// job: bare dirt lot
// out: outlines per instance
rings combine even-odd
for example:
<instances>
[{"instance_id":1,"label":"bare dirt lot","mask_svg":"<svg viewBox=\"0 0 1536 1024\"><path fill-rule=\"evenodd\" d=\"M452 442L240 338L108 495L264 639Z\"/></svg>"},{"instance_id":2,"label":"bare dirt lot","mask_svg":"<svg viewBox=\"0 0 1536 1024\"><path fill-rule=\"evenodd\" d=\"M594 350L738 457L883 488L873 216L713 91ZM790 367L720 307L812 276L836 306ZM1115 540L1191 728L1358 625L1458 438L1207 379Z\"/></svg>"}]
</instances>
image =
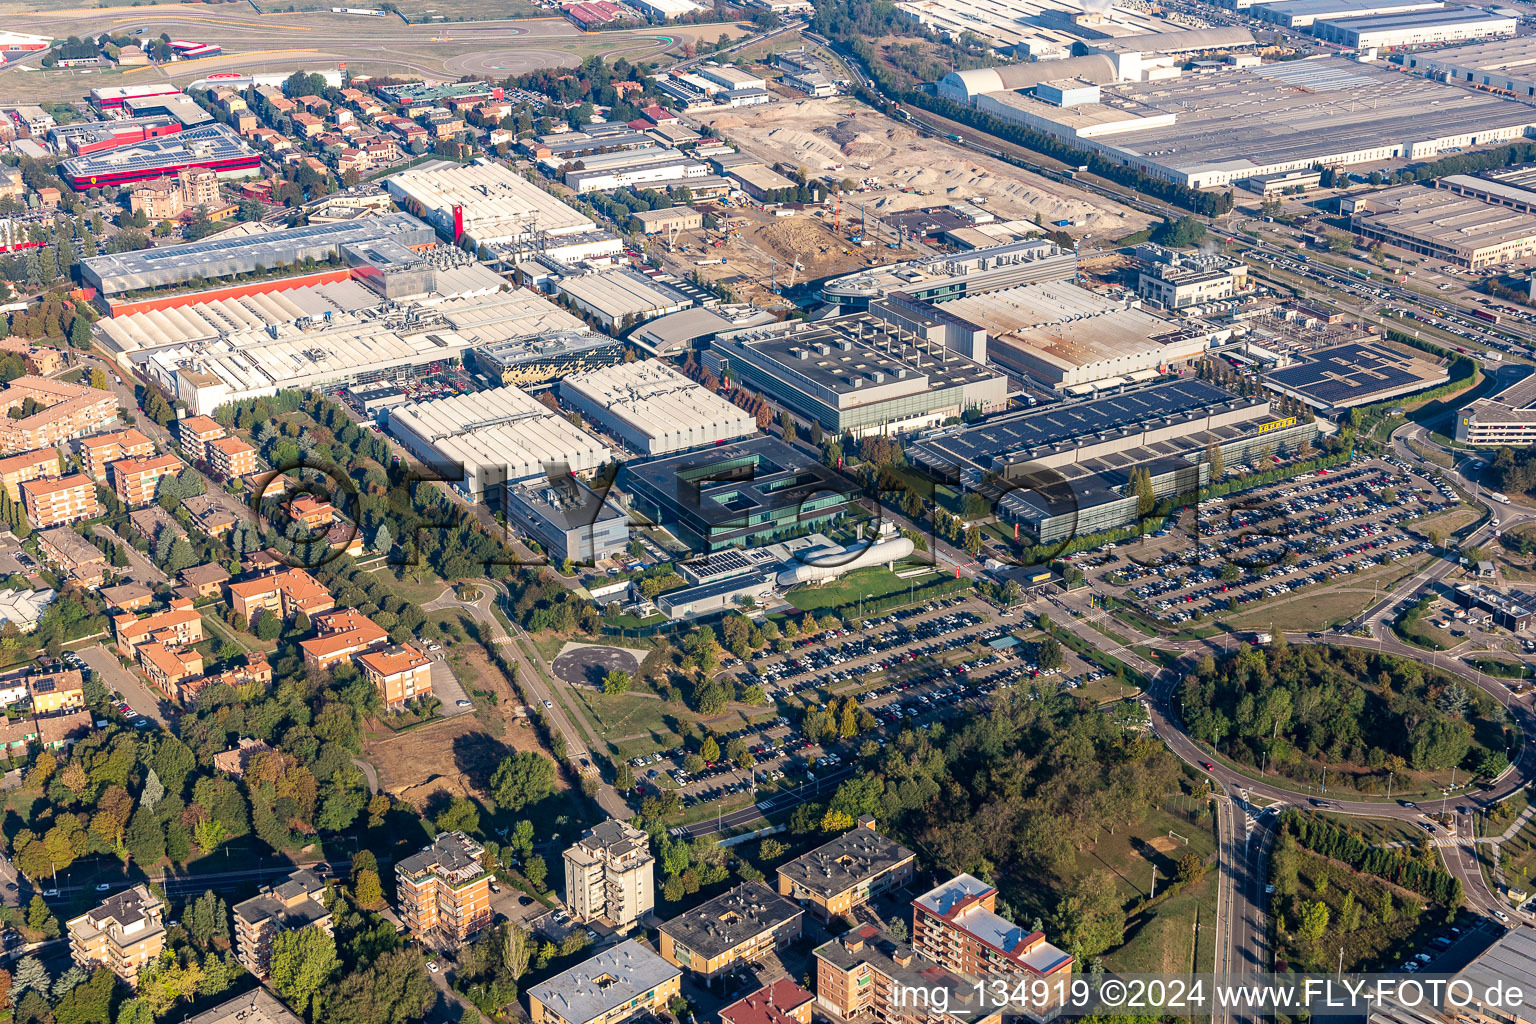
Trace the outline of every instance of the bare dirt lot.
<instances>
[{"instance_id":1,"label":"bare dirt lot","mask_svg":"<svg viewBox=\"0 0 1536 1024\"><path fill-rule=\"evenodd\" d=\"M1064 219L1074 221L1068 232L1117 237L1145 228L1152 222L1146 215L999 161L968 152L945 141L923 138L912 129L846 97L781 103L751 108L688 112L746 151L770 163L802 166L813 175L836 174L862 182L864 178L878 179L879 186L844 197L844 215L848 217L849 203L867 202L870 215L894 213L980 197L999 220L1040 218L1047 226Z\"/></svg>"},{"instance_id":2,"label":"bare dirt lot","mask_svg":"<svg viewBox=\"0 0 1536 1024\"><path fill-rule=\"evenodd\" d=\"M541 747L532 725L515 713L516 700L504 678L488 660L479 644L461 642L450 646L450 660L462 680L473 680L479 710L395 733L380 723L370 721L363 757L376 768L381 788L423 810L430 803L464 795L484 799L488 794L489 777L501 760L513 751L536 751L549 756L550 752ZM564 779L557 773L556 786L564 789ZM495 693L494 705L482 694Z\"/></svg>"}]
</instances>

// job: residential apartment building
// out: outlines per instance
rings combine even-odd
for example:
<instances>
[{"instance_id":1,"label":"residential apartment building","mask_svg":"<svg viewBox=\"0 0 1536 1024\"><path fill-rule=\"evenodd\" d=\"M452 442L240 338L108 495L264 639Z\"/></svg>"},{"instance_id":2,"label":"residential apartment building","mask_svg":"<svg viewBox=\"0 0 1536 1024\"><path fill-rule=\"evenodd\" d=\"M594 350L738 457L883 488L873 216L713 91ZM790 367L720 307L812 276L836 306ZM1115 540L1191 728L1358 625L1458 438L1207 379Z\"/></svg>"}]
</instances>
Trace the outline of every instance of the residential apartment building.
<instances>
[{"instance_id":1,"label":"residential apartment building","mask_svg":"<svg viewBox=\"0 0 1536 1024\"><path fill-rule=\"evenodd\" d=\"M136 989L139 972L143 965L157 958L164 948L165 930L163 923L164 903L144 885L140 884L109 898L93 909L67 922L71 954L76 964L88 970L103 966Z\"/></svg>"},{"instance_id":2,"label":"residential apartment building","mask_svg":"<svg viewBox=\"0 0 1536 1024\"><path fill-rule=\"evenodd\" d=\"M924 1024L1000 1024L1003 1010L991 999L992 989L978 986L978 979L952 973L877 927L865 923L817 948L813 954L816 966L816 1001L833 1019Z\"/></svg>"},{"instance_id":3,"label":"residential apartment building","mask_svg":"<svg viewBox=\"0 0 1536 1024\"><path fill-rule=\"evenodd\" d=\"M365 676L380 694L386 708L395 709L403 707L407 701L432 695L431 662L420 650L409 644L392 644L358 654L354 659Z\"/></svg>"},{"instance_id":4,"label":"residential apartment building","mask_svg":"<svg viewBox=\"0 0 1536 1024\"><path fill-rule=\"evenodd\" d=\"M778 894L795 900L817 917L826 920L849 913L854 907L867 902L871 895L907 884L913 877L916 856L914 852L876 832L873 816L860 817L858 827L822 846L777 868Z\"/></svg>"},{"instance_id":5,"label":"residential apartment building","mask_svg":"<svg viewBox=\"0 0 1536 1024\"><path fill-rule=\"evenodd\" d=\"M185 647L201 642L204 637L201 617L187 598L172 598L167 610L142 617L126 614L115 616L113 622L116 645L119 652L131 657L140 645L153 641L168 645Z\"/></svg>"},{"instance_id":6,"label":"residential apartment building","mask_svg":"<svg viewBox=\"0 0 1536 1024\"><path fill-rule=\"evenodd\" d=\"M23 357L28 373L44 377L48 377L67 366L68 358L64 351L56 347L40 345L28 339L19 337L0 338L0 352L19 355Z\"/></svg>"},{"instance_id":7,"label":"residential apartment building","mask_svg":"<svg viewBox=\"0 0 1536 1024\"><path fill-rule=\"evenodd\" d=\"M60 669L31 673L26 678L27 693L31 701L33 713L42 716L84 708L83 679L80 669Z\"/></svg>"},{"instance_id":8,"label":"residential apartment building","mask_svg":"<svg viewBox=\"0 0 1536 1024\"><path fill-rule=\"evenodd\" d=\"M0 393L0 455L60 445L75 438L101 431L117 420L120 411L114 393L42 376L29 375L11 381ZM35 411L25 415L28 399L32 400ZM11 418L12 411L22 415L18 418Z\"/></svg>"},{"instance_id":9,"label":"residential apartment building","mask_svg":"<svg viewBox=\"0 0 1536 1024\"><path fill-rule=\"evenodd\" d=\"M1069 987L1073 957L1047 941L1043 932L1021 928L996 913L997 889L968 874L961 874L913 900L912 947L948 970L976 976L1027 980L1050 978L1051 984L1043 987L1052 995Z\"/></svg>"},{"instance_id":10,"label":"residential apartment building","mask_svg":"<svg viewBox=\"0 0 1536 1024\"><path fill-rule=\"evenodd\" d=\"M100 482L108 482L108 464L126 458L142 458L154 455L154 446L151 440L135 428L128 428L120 431L83 438L77 444L85 474Z\"/></svg>"},{"instance_id":11,"label":"residential apartment building","mask_svg":"<svg viewBox=\"0 0 1536 1024\"><path fill-rule=\"evenodd\" d=\"M280 933L316 926L329 934L332 930L332 916L320 900L325 884L321 878L308 869L299 869L279 884L263 888L256 896L233 906L236 954L239 962L260 979L268 975L273 944Z\"/></svg>"},{"instance_id":12,"label":"residential apartment building","mask_svg":"<svg viewBox=\"0 0 1536 1024\"><path fill-rule=\"evenodd\" d=\"M329 502L306 495L294 499L289 506L289 514L291 518L305 528L308 532L313 533L329 525L335 518L335 507Z\"/></svg>"},{"instance_id":13,"label":"residential apartment building","mask_svg":"<svg viewBox=\"0 0 1536 1024\"><path fill-rule=\"evenodd\" d=\"M104 582L108 566L107 556L101 550L68 527L59 526L36 533L39 552L44 562L69 578L86 586L97 586Z\"/></svg>"},{"instance_id":14,"label":"residential apartment building","mask_svg":"<svg viewBox=\"0 0 1536 1024\"><path fill-rule=\"evenodd\" d=\"M198 415L187 417L178 421L176 426L178 439L188 458L195 463L206 463L210 460L206 451L208 442L227 436L225 429L211 417Z\"/></svg>"},{"instance_id":15,"label":"residential apartment building","mask_svg":"<svg viewBox=\"0 0 1536 1024\"><path fill-rule=\"evenodd\" d=\"M273 672L264 652L254 651L243 656L239 661L225 666L217 672L183 679L172 694L182 705L190 707L195 702L202 691L211 687L226 685L233 688L249 685L256 685L264 689L270 685L273 679ZM215 755L216 766L221 755Z\"/></svg>"},{"instance_id":16,"label":"residential apartment building","mask_svg":"<svg viewBox=\"0 0 1536 1024\"><path fill-rule=\"evenodd\" d=\"M160 482L165 477L178 475L186 466L177 456L167 453L159 455L120 459L109 464L108 469L113 488L120 501L131 508L155 502Z\"/></svg>"},{"instance_id":17,"label":"residential apartment building","mask_svg":"<svg viewBox=\"0 0 1536 1024\"><path fill-rule=\"evenodd\" d=\"M135 653L137 664L146 677L163 691L172 694L178 693L184 682L201 676L204 670L204 661L201 653L193 648L178 646L171 642L152 640L137 646Z\"/></svg>"},{"instance_id":18,"label":"residential apartment building","mask_svg":"<svg viewBox=\"0 0 1536 1024\"><path fill-rule=\"evenodd\" d=\"M439 833L431 845L396 864L397 893L400 914L410 932L419 938L436 931L452 942L461 942L491 923L489 874L482 866L483 847L460 832Z\"/></svg>"},{"instance_id":19,"label":"residential apartment building","mask_svg":"<svg viewBox=\"0 0 1536 1024\"><path fill-rule=\"evenodd\" d=\"M217 474L226 480L233 479L256 472L257 468L255 448L236 437L222 437L208 442L206 449L208 465Z\"/></svg>"},{"instance_id":20,"label":"residential apartment building","mask_svg":"<svg viewBox=\"0 0 1536 1024\"><path fill-rule=\"evenodd\" d=\"M610 819L593 827L564 852L566 907L576 922L603 920L621 931L629 928L654 908L654 858L650 852L647 834L624 821Z\"/></svg>"},{"instance_id":21,"label":"residential apartment building","mask_svg":"<svg viewBox=\"0 0 1536 1024\"><path fill-rule=\"evenodd\" d=\"M0 459L0 485L12 503L21 502L21 485L29 481L43 479L57 479L61 474L61 462L57 449L47 448Z\"/></svg>"},{"instance_id":22,"label":"residential apartment building","mask_svg":"<svg viewBox=\"0 0 1536 1024\"><path fill-rule=\"evenodd\" d=\"M801 935L804 912L799 906L776 893L762 881L745 883L660 925L660 954L670 963L693 972L708 982L741 966L775 952Z\"/></svg>"},{"instance_id":23,"label":"residential apartment building","mask_svg":"<svg viewBox=\"0 0 1536 1024\"><path fill-rule=\"evenodd\" d=\"M213 764L214 770L242 779L251 761L257 754L273 752L275 748L261 740L242 736L238 741L237 745L214 755Z\"/></svg>"},{"instance_id":24,"label":"residential apartment building","mask_svg":"<svg viewBox=\"0 0 1536 1024\"><path fill-rule=\"evenodd\" d=\"M323 670L387 643L388 632L354 609L349 608L319 615L313 620L317 635L299 642L306 665Z\"/></svg>"},{"instance_id":25,"label":"residential apartment building","mask_svg":"<svg viewBox=\"0 0 1536 1024\"><path fill-rule=\"evenodd\" d=\"M812 1013L815 996L786 976L722 1008L719 1012L721 1024L812 1024Z\"/></svg>"},{"instance_id":26,"label":"residential apartment building","mask_svg":"<svg viewBox=\"0 0 1536 1024\"><path fill-rule=\"evenodd\" d=\"M290 568L275 573L229 584L228 589L232 609L249 621L256 611L263 609L285 620L290 619L301 610L311 617L334 608L334 600L327 589L302 568Z\"/></svg>"},{"instance_id":27,"label":"residential apartment building","mask_svg":"<svg viewBox=\"0 0 1536 1024\"><path fill-rule=\"evenodd\" d=\"M96 497L94 483L87 477L79 473L55 479L39 479L21 483L23 507L31 524L39 529L77 521L95 518L103 514L103 509Z\"/></svg>"},{"instance_id":28,"label":"residential apartment building","mask_svg":"<svg viewBox=\"0 0 1536 1024\"><path fill-rule=\"evenodd\" d=\"M631 938L530 989L528 995L532 1024L616 1024L645 1013L658 1014L666 1010L671 1000L680 994L681 972L674 966Z\"/></svg>"}]
</instances>

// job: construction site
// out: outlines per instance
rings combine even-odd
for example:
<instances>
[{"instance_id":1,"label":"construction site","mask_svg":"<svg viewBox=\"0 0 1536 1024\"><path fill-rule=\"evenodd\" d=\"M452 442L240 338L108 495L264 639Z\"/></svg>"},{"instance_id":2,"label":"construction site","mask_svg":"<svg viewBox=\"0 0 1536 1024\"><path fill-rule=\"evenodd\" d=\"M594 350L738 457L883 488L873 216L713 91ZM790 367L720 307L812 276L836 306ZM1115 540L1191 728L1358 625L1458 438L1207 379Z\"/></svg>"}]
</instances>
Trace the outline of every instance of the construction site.
<instances>
[{"instance_id":1,"label":"construction site","mask_svg":"<svg viewBox=\"0 0 1536 1024\"><path fill-rule=\"evenodd\" d=\"M940 140L926 137L870 108L844 97L778 103L749 108L689 111L717 134L768 164L804 169L812 179L852 184L844 193L844 212L863 203L871 220L910 210L962 201L979 205L999 221L1035 222L1076 235L1118 238L1150 226L1153 219L1137 211Z\"/></svg>"}]
</instances>

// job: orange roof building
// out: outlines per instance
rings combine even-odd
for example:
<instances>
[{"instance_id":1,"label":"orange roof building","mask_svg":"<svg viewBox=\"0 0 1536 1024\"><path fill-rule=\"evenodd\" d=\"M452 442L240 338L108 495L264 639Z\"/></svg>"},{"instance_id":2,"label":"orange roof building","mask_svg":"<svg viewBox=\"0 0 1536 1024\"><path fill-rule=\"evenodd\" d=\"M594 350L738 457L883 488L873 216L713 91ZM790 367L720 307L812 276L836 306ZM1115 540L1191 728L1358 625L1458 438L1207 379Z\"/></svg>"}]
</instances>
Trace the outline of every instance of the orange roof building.
<instances>
[{"instance_id":1,"label":"orange roof building","mask_svg":"<svg viewBox=\"0 0 1536 1024\"><path fill-rule=\"evenodd\" d=\"M55 479L34 479L20 484L24 509L33 526L42 529L75 521L95 518L103 514L103 510L96 498L95 485L87 476L78 473Z\"/></svg>"},{"instance_id":2,"label":"orange roof building","mask_svg":"<svg viewBox=\"0 0 1536 1024\"><path fill-rule=\"evenodd\" d=\"M264 609L286 620L302 611L311 617L334 608L334 601L329 591L302 568L290 568L283 571L229 584L228 589L232 609L249 621L257 611Z\"/></svg>"},{"instance_id":3,"label":"orange roof building","mask_svg":"<svg viewBox=\"0 0 1536 1024\"><path fill-rule=\"evenodd\" d=\"M58 451L52 447L0 459L0 485L13 503L21 501L21 485L28 481L49 478L58 478L61 474L61 466Z\"/></svg>"},{"instance_id":4,"label":"orange roof building","mask_svg":"<svg viewBox=\"0 0 1536 1024\"><path fill-rule=\"evenodd\" d=\"M201 617L187 598L173 598L167 610L140 618L130 614L114 616L113 623L117 649L124 655L132 656L140 645L153 641L168 645L187 646L201 642L204 637Z\"/></svg>"},{"instance_id":5,"label":"orange roof building","mask_svg":"<svg viewBox=\"0 0 1536 1024\"><path fill-rule=\"evenodd\" d=\"M236 437L225 436L209 441L206 446L207 465L217 474L227 480L231 480L257 471L255 448Z\"/></svg>"},{"instance_id":6,"label":"orange roof building","mask_svg":"<svg viewBox=\"0 0 1536 1024\"><path fill-rule=\"evenodd\" d=\"M147 504L156 500L160 481L166 477L178 475L187 466L177 456L168 453L160 455L119 459L108 464L108 470L114 490L120 500L130 507Z\"/></svg>"},{"instance_id":7,"label":"orange roof building","mask_svg":"<svg viewBox=\"0 0 1536 1024\"><path fill-rule=\"evenodd\" d=\"M135 428L129 428L119 431L83 438L77 443L85 472L94 479L104 483L107 479L107 466L112 462L129 457L145 457L154 454L154 446L151 440Z\"/></svg>"},{"instance_id":8,"label":"orange roof building","mask_svg":"<svg viewBox=\"0 0 1536 1024\"><path fill-rule=\"evenodd\" d=\"M204 416L190 416L177 422L177 436L188 458L197 463L207 463L209 460L206 447L209 442L226 436L226 432L222 426L210 417Z\"/></svg>"},{"instance_id":9,"label":"orange roof building","mask_svg":"<svg viewBox=\"0 0 1536 1024\"><path fill-rule=\"evenodd\" d=\"M348 608L319 616L315 620L317 636L299 642L306 665L324 669L388 642L388 632L355 609Z\"/></svg>"},{"instance_id":10,"label":"orange roof building","mask_svg":"<svg viewBox=\"0 0 1536 1024\"><path fill-rule=\"evenodd\" d=\"M365 675L379 692L387 708L398 708L410 700L432 694L431 662L423 653L410 644L388 646L360 654L355 659Z\"/></svg>"}]
</instances>

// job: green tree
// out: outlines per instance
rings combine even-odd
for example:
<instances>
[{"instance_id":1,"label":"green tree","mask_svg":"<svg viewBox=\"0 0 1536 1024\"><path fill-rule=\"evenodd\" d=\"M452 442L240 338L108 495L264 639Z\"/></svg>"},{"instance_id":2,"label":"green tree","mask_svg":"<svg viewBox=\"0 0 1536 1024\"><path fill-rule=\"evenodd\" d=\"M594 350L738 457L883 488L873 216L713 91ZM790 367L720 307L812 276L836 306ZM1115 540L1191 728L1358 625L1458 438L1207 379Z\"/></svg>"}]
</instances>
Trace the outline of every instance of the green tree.
<instances>
[{"instance_id":1,"label":"green tree","mask_svg":"<svg viewBox=\"0 0 1536 1024\"><path fill-rule=\"evenodd\" d=\"M548 796L554 790L555 764L538 752L524 751L515 753L502 761L491 777L491 793L501 809L515 812Z\"/></svg>"},{"instance_id":2,"label":"green tree","mask_svg":"<svg viewBox=\"0 0 1536 1024\"><path fill-rule=\"evenodd\" d=\"M527 859L523 867L523 872L529 883L533 885L536 890L543 891L547 877L547 864L542 856L535 855Z\"/></svg>"},{"instance_id":3,"label":"green tree","mask_svg":"<svg viewBox=\"0 0 1536 1024\"><path fill-rule=\"evenodd\" d=\"M293 1006L307 1013L312 998L338 969L335 939L323 929L313 925L299 929L280 932L273 944L270 967L270 981L274 989Z\"/></svg>"},{"instance_id":4,"label":"green tree","mask_svg":"<svg viewBox=\"0 0 1536 1024\"><path fill-rule=\"evenodd\" d=\"M605 675L603 681L603 693L610 695L623 694L629 690L631 685L631 676L629 672L621 670L612 670Z\"/></svg>"},{"instance_id":5,"label":"green tree","mask_svg":"<svg viewBox=\"0 0 1536 1024\"><path fill-rule=\"evenodd\" d=\"M354 884L354 895L359 906L369 910L377 910L384 906L384 899L381 882L377 871L371 870L362 870L356 877Z\"/></svg>"}]
</instances>

